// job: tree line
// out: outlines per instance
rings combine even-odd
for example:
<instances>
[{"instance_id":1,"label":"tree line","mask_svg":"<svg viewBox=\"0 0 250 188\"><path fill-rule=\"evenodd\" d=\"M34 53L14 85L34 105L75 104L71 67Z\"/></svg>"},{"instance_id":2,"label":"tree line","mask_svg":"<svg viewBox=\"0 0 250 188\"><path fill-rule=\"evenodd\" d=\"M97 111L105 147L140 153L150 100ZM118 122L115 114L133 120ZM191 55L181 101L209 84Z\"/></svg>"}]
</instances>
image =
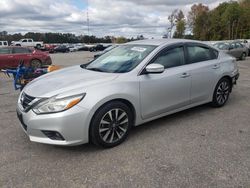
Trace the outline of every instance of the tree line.
<instances>
[{"instance_id":1,"label":"tree line","mask_svg":"<svg viewBox=\"0 0 250 188\"><path fill-rule=\"evenodd\" d=\"M143 35L138 35L138 36L134 38L118 37L109 36L99 37L94 36L82 35L76 36L75 34L69 33L45 33L33 32L29 32L25 34L18 33L12 34L8 34L8 32L7 31L3 31L1 32L0 33L0 40L7 41L9 42L9 44L13 41L17 41L23 38L31 38L36 41L42 41L45 43L52 43L50 44L57 43L87 43L85 44L91 43L89 44L96 43L123 43L131 41L144 39Z\"/></svg>"},{"instance_id":2,"label":"tree line","mask_svg":"<svg viewBox=\"0 0 250 188\"><path fill-rule=\"evenodd\" d=\"M18 33L12 34L7 34L9 33L5 31L1 31L3 32L0 32L0 40L5 40L9 42L10 43L11 41L15 41L19 40L23 38L31 38L36 41L42 41L45 43L110 43L114 40L111 36L99 37L101 38L94 36L88 36L84 35L76 36L75 34L69 33L45 33L33 32L29 32L25 34Z\"/></svg>"},{"instance_id":3,"label":"tree line","mask_svg":"<svg viewBox=\"0 0 250 188\"><path fill-rule=\"evenodd\" d=\"M246 39L250 38L250 0L240 0L238 1L233 1L225 2L220 4L214 9L210 10L209 7L201 3L193 5L187 15L185 16L181 10L176 9L169 15L168 19L170 23L167 34L164 36L170 38L172 37L177 38L190 38L198 40L225 40L242 39ZM175 30L173 34L171 33Z\"/></svg>"}]
</instances>

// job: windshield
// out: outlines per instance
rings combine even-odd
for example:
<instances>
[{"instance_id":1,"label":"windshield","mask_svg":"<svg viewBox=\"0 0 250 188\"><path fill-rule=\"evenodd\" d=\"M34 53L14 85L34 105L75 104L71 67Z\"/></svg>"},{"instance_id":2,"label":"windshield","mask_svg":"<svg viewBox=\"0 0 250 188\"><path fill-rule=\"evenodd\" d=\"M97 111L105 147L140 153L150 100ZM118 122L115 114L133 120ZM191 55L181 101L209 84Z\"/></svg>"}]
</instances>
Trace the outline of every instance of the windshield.
<instances>
[{"instance_id":1,"label":"windshield","mask_svg":"<svg viewBox=\"0 0 250 188\"><path fill-rule=\"evenodd\" d=\"M104 54L97 59L93 61L85 67L86 69L96 71L112 73L123 73L128 72L135 68L138 64L156 48L156 46L144 45L124 45L116 48Z\"/></svg>"}]
</instances>

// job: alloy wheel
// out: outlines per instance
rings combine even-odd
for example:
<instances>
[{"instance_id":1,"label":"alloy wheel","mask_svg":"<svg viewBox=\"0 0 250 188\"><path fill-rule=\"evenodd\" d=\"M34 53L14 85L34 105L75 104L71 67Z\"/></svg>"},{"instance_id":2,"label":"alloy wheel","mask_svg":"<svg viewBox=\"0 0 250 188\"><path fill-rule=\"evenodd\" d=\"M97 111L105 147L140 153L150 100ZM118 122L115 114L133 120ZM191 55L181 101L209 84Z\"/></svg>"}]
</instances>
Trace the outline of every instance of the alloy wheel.
<instances>
[{"instance_id":1,"label":"alloy wheel","mask_svg":"<svg viewBox=\"0 0 250 188\"><path fill-rule=\"evenodd\" d=\"M216 94L216 99L219 105L223 105L227 100L229 96L230 91L230 87L228 82L226 81L222 81L218 87Z\"/></svg>"},{"instance_id":2,"label":"alloy wheel","mask_svg":"<svg viewBox=\"0 0 250 188\"><path fill-rule=\"evenodd\" d=\"M38 60L32 60L31 65L32 68L40 68L41 66L41 62Z\"/></svg>"},{"instance_id":3,"label":"alloy wheel","mask_svg":"<svg viewBox=\"0 0 250 188\"><path fill-rule=\"evenodd\" d=\"M106 143L114 143L122 139L128 130L128 125L129 121L128 114L123 110L119 108L115 108L108 111L102 118L99 125L99 134L102 140Z\"/></svg>"}]
</instances>

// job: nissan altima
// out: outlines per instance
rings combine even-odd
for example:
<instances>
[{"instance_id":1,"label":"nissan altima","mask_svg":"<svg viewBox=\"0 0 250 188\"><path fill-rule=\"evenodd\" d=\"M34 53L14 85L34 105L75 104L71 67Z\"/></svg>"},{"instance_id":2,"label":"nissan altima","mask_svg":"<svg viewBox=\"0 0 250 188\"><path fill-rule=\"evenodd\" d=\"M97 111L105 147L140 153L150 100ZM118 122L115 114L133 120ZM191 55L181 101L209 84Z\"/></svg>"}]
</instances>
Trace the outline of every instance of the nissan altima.
<instances>
[{"instance_id":1,"label":"nissan altima","mask_svg":"<svg viewBox=\"0 0 250 188\"><path fill-rule=\"evenodd\" d=\"M228 55L198 41L175 39L154 39L137 41L124 44L104 54L100 57L87 64L74 66L50 73L35 79L26 86L20 94L17 106L17 115L25 132L31 141L47 144L60 145L77 145L90 142L105 147L114 147L121 143L127 138L132 126L136 126L173 113L206 103L210 103L215 107L221 107L225 105L239 76L235 58Z\"/></svg>"}]
</instances>

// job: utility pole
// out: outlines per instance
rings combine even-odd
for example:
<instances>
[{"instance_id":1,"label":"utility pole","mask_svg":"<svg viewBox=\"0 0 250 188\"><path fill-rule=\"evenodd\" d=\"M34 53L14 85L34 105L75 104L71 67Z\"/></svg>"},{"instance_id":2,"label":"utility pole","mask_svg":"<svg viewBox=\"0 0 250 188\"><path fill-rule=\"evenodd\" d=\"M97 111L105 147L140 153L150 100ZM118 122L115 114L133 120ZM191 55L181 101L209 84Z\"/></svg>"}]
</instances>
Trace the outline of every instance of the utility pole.
<instances>
[{"instance_id":1,"label":"utility pole","mask_svg":"<svg viewBox=\"0 0 250 188\"><path fill-rule=\"evenodd\" d=\"M90 42L90 36L89 23L89 0L87 0L87 22L88 36L88 45Z\"/></svg>"}]
</instances>

